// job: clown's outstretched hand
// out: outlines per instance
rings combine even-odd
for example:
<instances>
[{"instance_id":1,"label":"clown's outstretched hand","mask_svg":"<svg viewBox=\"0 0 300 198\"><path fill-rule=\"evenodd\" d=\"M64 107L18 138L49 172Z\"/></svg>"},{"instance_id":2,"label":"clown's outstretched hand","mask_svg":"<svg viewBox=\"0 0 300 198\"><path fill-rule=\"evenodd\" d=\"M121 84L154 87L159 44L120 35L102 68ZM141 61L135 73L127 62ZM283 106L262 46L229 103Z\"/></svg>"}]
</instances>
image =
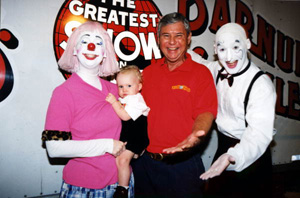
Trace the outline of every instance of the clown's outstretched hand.
<instances>
[{"instance_id":1,"label":"clown's outstretched hand","mask_svg":"<svg viewBox=\"0 0 300 198\"><path fill-rule=\"evenodd\" d=\"M219 176L230 164L234 164L235 163L235 159L230 155L226 153L225 153L219 157L212 165L207 171L200 176L201 179L206 180L210 178L212 178L216 176Z\"/></svg>"}]
</instances>

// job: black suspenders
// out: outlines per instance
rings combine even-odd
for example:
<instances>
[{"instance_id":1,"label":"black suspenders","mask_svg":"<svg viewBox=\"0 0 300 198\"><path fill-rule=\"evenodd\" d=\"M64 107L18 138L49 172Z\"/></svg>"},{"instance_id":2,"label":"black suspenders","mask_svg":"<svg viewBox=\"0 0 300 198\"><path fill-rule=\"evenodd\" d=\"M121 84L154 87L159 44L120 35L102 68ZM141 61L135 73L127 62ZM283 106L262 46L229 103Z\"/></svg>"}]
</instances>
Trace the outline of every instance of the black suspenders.
<instances>
[{"instance_id":1,"label":"black suspenders","mask_svg":"<svg viewBox=\"0 0 300 198\"><path fill-rule=\"evenodd\" d=\"M253 78L247 90L244 100L244 107L245 117L246 115L246 111L247 107L250 94L252 88L254 83L260 76L264 74L264 72L263 71L259 71ZM216 79L216 84L218 83L219 79L220 76L218 75ZM245 118L245 124L247 128L248 124ZM222 67L221 72L225 69L223 68Z\"/></svg>"},{"instance_id":2,"label":"black suspenders","mask_svg":"<svg viewBox=\"0 0 300 198\"><path fill-rule=\"evenodd\" d=\"M244 107L245 117L246 115L246 111L247 107L250 94L252 88L254 83L260 76L264 74L264 72L262 71L260 71L257 73L256 74L252 80L249 86L244 99ZM245 121L246 126L247 128L248 124L246 120L245 118Z\"/></svg>"}]
</instances>

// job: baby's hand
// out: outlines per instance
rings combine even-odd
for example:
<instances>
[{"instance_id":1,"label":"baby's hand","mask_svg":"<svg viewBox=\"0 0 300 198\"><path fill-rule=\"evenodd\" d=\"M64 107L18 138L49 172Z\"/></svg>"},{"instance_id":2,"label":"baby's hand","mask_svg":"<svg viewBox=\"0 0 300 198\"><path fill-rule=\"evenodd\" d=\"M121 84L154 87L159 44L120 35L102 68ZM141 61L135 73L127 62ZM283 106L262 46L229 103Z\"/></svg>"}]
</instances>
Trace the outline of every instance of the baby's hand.
<instances>
[{"instance_id":1,"label":"baby's hand","mask_svg":"<svg viewBox=\"0 0 300 198\"><path fill-rule=\"evenodd\" d=\"M117 101L115 96L113 94L109 93L106 98L106 101L110 103L111 104L112 104Z\"/></svg>"}]
</instances>

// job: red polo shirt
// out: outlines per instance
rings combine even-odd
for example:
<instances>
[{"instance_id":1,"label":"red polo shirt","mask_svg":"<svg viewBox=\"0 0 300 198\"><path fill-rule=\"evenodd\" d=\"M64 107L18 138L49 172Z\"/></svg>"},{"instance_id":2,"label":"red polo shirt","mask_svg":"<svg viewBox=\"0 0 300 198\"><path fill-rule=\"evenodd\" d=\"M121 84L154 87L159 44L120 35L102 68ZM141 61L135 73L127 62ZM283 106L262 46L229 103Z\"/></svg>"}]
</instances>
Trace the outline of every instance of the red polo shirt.
<instances>
[{"instance_id":1,"label":"red polo shirt","mask_svg":"<svg viewBox=\"0 0 300 198\"><path fill-rule=\"evenodd\" d=\"M204 66L193 61L192 60L189 54L186 54L187 58L184 63L173 71L169 71L166 64L164 63L165 58L160 59L158 62L149 66L144 69L143 74L144 81L142 91L146 104L151 108L148 117L148 132L150 143L147 149L150 152L157 153L161 153L163 149L175 146L186 138L191 133L195 118L200 114L206 112L211 112L215 117L217 113L217 96L213 78L209 70Z\"/></svg>"}]
</instances>

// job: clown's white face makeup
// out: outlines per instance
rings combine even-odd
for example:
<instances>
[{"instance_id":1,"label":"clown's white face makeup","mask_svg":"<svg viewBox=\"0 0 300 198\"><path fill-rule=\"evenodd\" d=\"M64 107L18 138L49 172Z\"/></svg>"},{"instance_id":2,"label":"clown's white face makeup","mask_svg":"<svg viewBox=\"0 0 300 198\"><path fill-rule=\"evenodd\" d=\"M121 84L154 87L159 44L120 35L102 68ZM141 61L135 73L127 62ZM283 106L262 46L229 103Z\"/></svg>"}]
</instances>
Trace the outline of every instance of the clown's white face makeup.
<instances>
[{"instance_id":1,"label":"clown's white face makeup","mask_svg":"<svg viewBox=\"0 0 300 198\"><path fill-rule=\"evenodd\" d=\"M87 69L93 69L97 68L102 61L105 56L105 48L103 39L101 35L94 32L84 32L80 38L79 39L74 53L76 54L79 60L81 66L85 67Z\"/></svg>"},{"instance_id":2,"label":"clown's white face makeup","mask_svg":"<svg viewBox=\"0 0 300 198\"><path fill-rule=\"evenodd\" d=\"M216 38L215 45L215 52L218 56L220 62L228 73L230 74L234 74L239 72L247 66L249 60L247 58L247 53L249 44L248 41L250 42L247 38L247 40L243 38L238 34L228 31L230 32L225 32L221 34Z\"/></svg>"}]
</instances>

